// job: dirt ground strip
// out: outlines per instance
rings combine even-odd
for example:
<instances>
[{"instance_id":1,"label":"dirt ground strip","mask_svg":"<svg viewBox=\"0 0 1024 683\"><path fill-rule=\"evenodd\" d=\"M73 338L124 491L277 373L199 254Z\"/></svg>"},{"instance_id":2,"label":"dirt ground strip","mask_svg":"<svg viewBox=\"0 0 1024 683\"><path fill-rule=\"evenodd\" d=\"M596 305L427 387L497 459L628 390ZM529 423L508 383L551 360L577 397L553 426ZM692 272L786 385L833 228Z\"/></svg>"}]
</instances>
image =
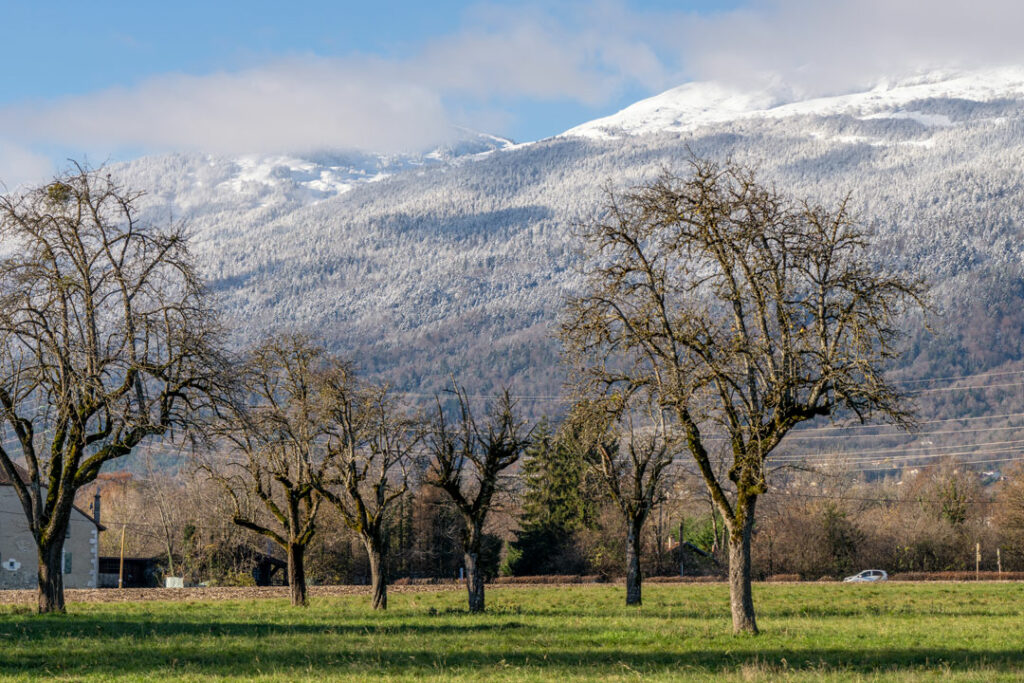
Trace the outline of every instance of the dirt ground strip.
<instances>
[{"instance_id":1,"label":"dirt ground strip","mask_svg":"<svg viewBox=\"0 0 1024 683\"><path fill-rule=\"evenodd\" d=\"M118 602L244 600L276 598L288 599L289 589L284 586L276 587L239 587L171 588L81 589L69 589L64 592L67 603L114 603ZM311 597L358 595L369 594L369 585L336 585L332 586L310 586L308 592ZM394 593L414 593L459 590L463 589L462 583L411 585L390 585L388 591ZM0 590L0 604L11 605L35 605L37 598L36 590Z\"/></svg>"},{"instance_id":2,"label":"dirt ground strip","mask_svg":"<svg viewBox=\"0 0 1024 683\"><path fill-rule=\"evenodd\" d=\"M104 603L162 601L193 601L276 599L288 599L290 590L285 586L268 587L233 587L171 588L85 589L65 589L65 598L67 603ZM332 585L328 586L309 586L308 591L310 597L322 597L356 595L368 595L371 588L367 585ZM388 586L388 593L419 593L464 590L464 584L460 582L407 585L393 584ZM35 605L37 598L36 590L0 590L0 605ZM545 581L536 583L527 582L488 584L486 590L546 587L578 587L582 585L609 585L603 584L572 582L560 583ZM941 580L926 583L997 583L983 579L979 581ZM688 581L657 581L651 585L687 585ZM772 583L802 583L798 582L780 581ZM613 581L614 585L622 585L623 581ZM702 583L725 583L720 581Z\"/></svg>"}]
</instances>

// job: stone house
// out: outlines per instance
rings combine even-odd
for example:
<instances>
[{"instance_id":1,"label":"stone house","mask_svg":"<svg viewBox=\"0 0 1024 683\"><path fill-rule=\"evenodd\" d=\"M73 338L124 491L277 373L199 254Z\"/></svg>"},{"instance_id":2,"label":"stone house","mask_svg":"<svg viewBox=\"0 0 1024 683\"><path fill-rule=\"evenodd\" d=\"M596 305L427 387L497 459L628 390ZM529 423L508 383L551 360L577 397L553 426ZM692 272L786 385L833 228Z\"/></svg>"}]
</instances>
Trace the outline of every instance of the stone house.
<instances>
[{"instance_id":1,"label":"stone house","mask_svg":"<svg viewBox=\"0 0 1024 683\"><path fill-rule=\"evenodd\" d=\"M0 469L0 589L33 589L37 587L37 559L36 546L28 527L22 506L10 481ZM63 551L64 587L69 588L96 588L98 580L98 532L103 529L96 520L76 506L72 512Z\"/></svg>"}]
</instances>

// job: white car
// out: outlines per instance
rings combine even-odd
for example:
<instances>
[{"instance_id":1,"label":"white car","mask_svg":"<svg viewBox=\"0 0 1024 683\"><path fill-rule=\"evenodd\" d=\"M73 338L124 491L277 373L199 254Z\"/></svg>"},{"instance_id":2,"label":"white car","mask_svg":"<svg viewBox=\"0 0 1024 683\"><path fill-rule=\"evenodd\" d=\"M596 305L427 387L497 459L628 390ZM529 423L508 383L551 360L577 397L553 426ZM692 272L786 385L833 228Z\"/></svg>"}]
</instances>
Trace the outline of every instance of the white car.
<instances>
[{"instance_id":1,"label":"white car","mask_svg":"<svg viewBox=\"0 0 1024 683\"><path fill-rule=\"evenodd\" d=\"M872 569L863 571L858 574L844 578L844 582L870 582L885 581L889 578L887 572L883 570L876 570Z\"/></svg>"}]
</instances>

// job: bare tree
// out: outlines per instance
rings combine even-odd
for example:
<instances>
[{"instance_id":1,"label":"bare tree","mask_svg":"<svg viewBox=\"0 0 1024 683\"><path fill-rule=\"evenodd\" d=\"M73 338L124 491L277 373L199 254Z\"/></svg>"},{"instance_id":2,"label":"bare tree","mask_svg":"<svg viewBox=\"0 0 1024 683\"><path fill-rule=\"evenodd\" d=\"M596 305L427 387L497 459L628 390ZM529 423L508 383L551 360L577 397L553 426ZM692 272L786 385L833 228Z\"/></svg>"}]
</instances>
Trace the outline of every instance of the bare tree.
<instances>
[{"instance_id":1,"label":"bare tree","mask_svg":"<svg viewBox=\"0 0 1024 683\"><path fill-rule=\"evenodd\" d=\"M486 519L497 494L503 490L502 474L517 462L529 441L508 390L504 391L488 414L486 424L479 425L473 415L465 391L455 387L459 410L459 419L455 423L446 415L438 399L436 416L430 428L427 443L434 462L427 478L429 483L445 491L451 498L463 519L464 525L462 541L468 594L468 604L470 612L481 612L485 610L484 577L479 563Z\"/></svg>"},{"instance_id":2,"label":"bare tree","mask_svg":"<svg viewBox=\"0 0 1024 683\"><path fill-rule=\"evenodd\" d=\"M176 572L175 556L179 550L176 535L182 525L176 513L179 512L171 501L180 495L182 487L173 475L157 473L153 468L152 455L148 453L145 461L146 475L141 488L149 507L155 506L158 514L158 520L150 525L158 531L159 539L167 558L167 574L171 576L180 576Z\"/></svg>"},{"instance_id":3,"label":"bare tree","mask_svg":"<svg viewBox=\"0 0 1024 683\"><path fill-rule=\"evenodd\" d=\"M692 159L688 177L665 176L644 187L611 197L606 216L584 227L582 236L588 249L586 293L569 301L561 332L567 354L582 366L592 391L611 394L623 387L648 387L673 418L728 529L731 602L734 631L757 632L750 582L750 544L758 497L767 490L766 459L796 424L847 409L863 420L875 413L902 425L908 420L907 400L882 375L882 369L894 355L900 314L923 301L924 285L869 260L870 234L852 219L846 200L833 209L793 200L757 182L752 171L735 164ZM708 435L728 442L732 461L725 480L716 475L708 454Z\"/></svg>"},{"instance_id":4,"label":"bare tree","mask_svg":"<svg viewBox=\"0 0 1024 683\"><path fill-rule=\"evenodd\" d=\"M635 394L630 397L617 396L601 402L582 402L577 404L567 425L569 433L565 436L574 445L599 479L626 521L626 605L640 605L642 601L641 555L644 525L654 507L664 500L667 490L670 467L679 444L670 433L664 411L646 397Z\"/></svg>"},{"instance_id":5,"label":"bare tree","mask_svg":"<svg viewBox=\"0 0 1024 683\"><path fill-rule=\"evenodd\" d=\"M367 551L371 574L373 609L387 609L387 537L389 516L394 503L408 492L408 467L413 457L413 451L423 436L419 422L400 408L385 388L359 386L345 373L332 373L323 379L325 402L328 407L329 435L326 447L329 466L317 482L318 491L336 507L346 525L357 535Z\"/></svg>"},{"instance_id":6,"label":"bare tree","mask_svg":"<svg viewBox=\"0 0 1024 683\"><path fill-rule=\"evenodd\" d=\"M198 409L219 374L221 331L188 249L186 234L182 226L158 227L139 222L136 207L140 194L126 189L100 172L77 166L45 186L0 198L0 442L17 445L0 447L0 466L13 484L39 552L39 612L64 611L61 552L76 491L94 480L105 463L127 455L148 439L192 426Z\"/></svg>"},{"instance_id":7,"label":"bare tree","mask_svg":"<svg viewBox=\"0 0 1024 683\"><path fill-rule=\"evenodd\" d=\"M240 370L240 397L222 411L209 431L215 435L210 455L202 467L225 488L233 503L233 523L268 538L281 547L286 556L292 604L298 606L308 603L304 564L305 551L314 534L321 496L315 485L323 476L328 462L325 451L329 413L322 390L322 377L327 371L347 375L351 370L336 361L330 371L324 367L332 362L322 350L302 334L267 340L252 351Z\"/></svg>"}]
</instances>

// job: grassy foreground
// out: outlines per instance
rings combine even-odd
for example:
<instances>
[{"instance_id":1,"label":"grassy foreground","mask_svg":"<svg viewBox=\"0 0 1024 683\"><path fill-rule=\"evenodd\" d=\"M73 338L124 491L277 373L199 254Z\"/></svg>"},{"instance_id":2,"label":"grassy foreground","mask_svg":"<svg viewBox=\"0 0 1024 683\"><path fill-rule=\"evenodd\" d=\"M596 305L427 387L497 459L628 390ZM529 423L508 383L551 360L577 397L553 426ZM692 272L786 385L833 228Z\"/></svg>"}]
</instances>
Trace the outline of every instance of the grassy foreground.
<instances>
[{"instance_id":1,"label":"grassy foreground","mask_svg":"<svg viewBox=\"0 0 1024 683\"><path fill-rule=\"evenodd\" d=\"M257 678L271 680L323 679L566 680L614 679L817 680L1019 680L1024 678L1024 583L952 584L890 583L886 585L801 584L761 584L754 589L763 634L755 638L730 636L726 586L699 584L645 586L643 608L625 608L622 587L594 585L488 589L488 615L465 614L463 592L396 594L386 615L371 612L366 596L314 599L309 609L293 609L281 600L69 605L68 615L37 617L22 607L0 607L0 676L4 679L181 679Z\"/></svg>"}]
</instances>

